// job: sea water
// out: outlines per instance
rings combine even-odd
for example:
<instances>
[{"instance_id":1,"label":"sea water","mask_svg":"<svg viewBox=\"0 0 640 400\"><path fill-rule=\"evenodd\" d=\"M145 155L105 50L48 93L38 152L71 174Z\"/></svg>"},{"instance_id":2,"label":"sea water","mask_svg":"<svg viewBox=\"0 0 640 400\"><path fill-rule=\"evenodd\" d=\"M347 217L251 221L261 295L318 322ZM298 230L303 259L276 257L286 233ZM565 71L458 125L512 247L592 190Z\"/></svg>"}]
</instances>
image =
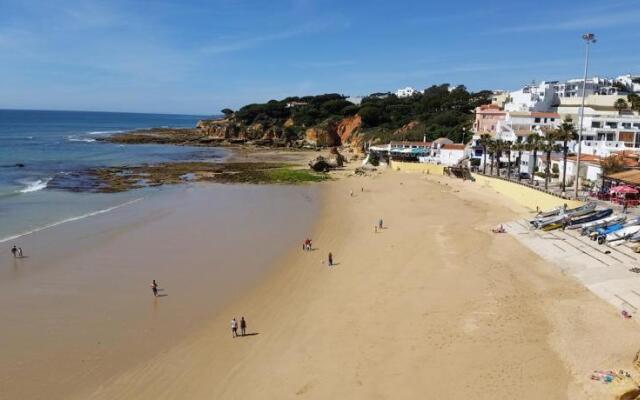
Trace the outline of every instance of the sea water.
<instances>
[{"instance_id":1,"label":"sea water","mask_svg":"<svg viewBox=\"0 0 640 400\"><path fill-rule=\"evenodd\" d=\"M95 140L102 137L136 129L158 127L194 127L198 119L205 116L98 112L44 111L25 110L0 110L0 244L15 241L22 235L112 210L140 200L161 189L145 189L113 194L87 193L78 193L47 188L47 184L57 175L79 171L93 167L126 165L170 161L219 159L225 157L226 152L221 149L162 145L126 145L109 143Z\"/></svg>"}]
</instances>

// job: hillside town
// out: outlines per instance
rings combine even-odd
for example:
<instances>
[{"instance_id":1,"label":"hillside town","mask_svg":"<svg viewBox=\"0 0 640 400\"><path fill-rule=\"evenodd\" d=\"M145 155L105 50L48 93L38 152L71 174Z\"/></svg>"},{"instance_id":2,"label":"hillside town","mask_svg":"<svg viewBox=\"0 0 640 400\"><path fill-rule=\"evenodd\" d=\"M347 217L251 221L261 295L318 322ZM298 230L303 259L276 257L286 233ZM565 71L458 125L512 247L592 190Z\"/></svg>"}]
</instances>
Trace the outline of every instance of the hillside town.
<instances>
[{"instance_id":1,"label":"hillside town","mask_svg":"<svg viewBox=\"0 0 640 400\"><path fill-rule=\"evenodd\" d=\"M530 83L515 91L494 90L491 103L477 106L471 132L463 132L461 144L446 138L440 138L434 141L410 142L394 142L384 145L371 146L369 151L398 160L463 167L473 171L519 181L557 192L563 196L570 196L571 187L577 186L581 196L600 196L615 183L640 184L640 75L625 74L614 78L593 77L586 79L571 79L564 81L546 81ZM410 86L399 90L394 94L398 97L412 96L420 92ZM582 118L580 113L583 99L584 105ZM576 174L579 182L575 186Z\"/></svg>"}]
</instances>

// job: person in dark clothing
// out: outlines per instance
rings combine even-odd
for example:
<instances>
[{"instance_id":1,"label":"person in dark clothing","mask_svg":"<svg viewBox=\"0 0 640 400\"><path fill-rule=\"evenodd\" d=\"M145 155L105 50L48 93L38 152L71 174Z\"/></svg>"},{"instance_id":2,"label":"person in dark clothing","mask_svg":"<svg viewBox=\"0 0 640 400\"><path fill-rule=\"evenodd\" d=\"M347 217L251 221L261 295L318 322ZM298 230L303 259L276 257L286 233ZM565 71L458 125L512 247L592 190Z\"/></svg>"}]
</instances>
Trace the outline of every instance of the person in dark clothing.
<instances>
[{"instance_id":1,"label":"person in dark clothing","mask_svg":"<svg viewBox=\"0 0 640 400\"><path fill-rule=\"evenodd\" d=\"M247 325L245 320L244 317L241 317L240 326L241 332L241 336L245 336L246 332L246 329Z\"/></svg>"},{"instance_id":2,"label":"person in dark clothing","mask_svg":"<svg viewBox=\"0 0 640 400\"><path fill-rule=\"evenodd\" d=\"M14 245L11 250L11 252L14 258L18 257L17 256L17 253L18 251L16 246Z\"/></svg>"},{"instance_id":3,"label":"person in dark clothing","mask_svg":"<svg viewBox=\"0 0 640 400\"><path fill-rule=\"evenodd\" d=\"M159 296L158 295L158 285L154 278L154 280L152 281L151 288L152 286L152 291L155 297Z\"/></svg>"},{"instance_id":4,"label":"person in dark clothing","mask_svg":"<svg viewBox=\"0 0 640 400\"><path fill-rule=\"evenodd\" d=\"M333 257L331 252L329 252L328 257L328 265L329 267L333 266Z\"/></svg>"}]
</instances>

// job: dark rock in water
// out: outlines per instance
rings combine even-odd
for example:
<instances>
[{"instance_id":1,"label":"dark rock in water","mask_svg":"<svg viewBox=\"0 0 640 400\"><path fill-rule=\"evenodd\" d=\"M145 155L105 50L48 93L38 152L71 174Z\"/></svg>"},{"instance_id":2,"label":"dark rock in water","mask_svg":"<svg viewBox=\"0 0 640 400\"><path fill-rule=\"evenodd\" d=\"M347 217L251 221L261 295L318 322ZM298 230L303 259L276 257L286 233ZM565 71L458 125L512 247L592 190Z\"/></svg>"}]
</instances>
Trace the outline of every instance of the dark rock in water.
<instances>
[{"instance_id":1,"label":"dark rock in water","mask_svg":"<svg viewBox=\"0 0 640 400\"><path fill-rule=\"evenodd\" d=\"M22 163L19 163L15 164L15 167L20 168L24 168L25 166L26 165Z\"/></svg>"}]
</instances>

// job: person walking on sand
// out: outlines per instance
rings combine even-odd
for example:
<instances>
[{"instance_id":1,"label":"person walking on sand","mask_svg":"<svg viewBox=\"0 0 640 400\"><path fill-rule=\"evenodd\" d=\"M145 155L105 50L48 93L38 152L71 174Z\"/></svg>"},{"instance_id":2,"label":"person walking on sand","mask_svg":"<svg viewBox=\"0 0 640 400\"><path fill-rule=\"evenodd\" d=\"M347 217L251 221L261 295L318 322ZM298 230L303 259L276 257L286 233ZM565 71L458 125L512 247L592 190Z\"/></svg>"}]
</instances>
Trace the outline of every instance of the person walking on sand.
<instances>
[{"instance_id":1,"label":"person walking on sand","mask_svg":"<svg viewBox=\"0 0 640 400\"><path fill-rule=\"evenodd\" d=\"M155 279L151 282L153 283L150 285L155 298L156 297L158 296L158 285Z\"/></svg>"},{"instance_id":2,"label":"person walking on sand","mask_svg":"<svg viewBox=\"0 0 640 400\"><path fill-rule=\"evenodd\" d=\"M329 252L328 257L328 266L331 267L333 266L333 257L331 252Z\"/></svg>"},{"instance_id":3,"label":"person walking on sand","mask_svg":"<svg viewBox=\"0 0 640 400\"><path fill-rule=\"evenodd\" d=\"M378 222L378 227L381 231L383 228L383 220L381 217Z\"/></svg>"},{"instance_id":4,"label":"person walking on sand","mask_svg":"<svg viewBox=\"0 0 640 400\"><path fill-rule=\"evenodd\" d=\"M247 325L245 320L244 317L241 317L240 325L241 335L241 336L245 336L246 334L246 329Z\"/></svg>"},{"instance_id":5,"label":"person walking on sand","mask_svg":"<svg viewBox=\"0 0 640 400\"><path fill-rule=\"evenodd\" d=\"M18 257L17 256L17 254L18 250L16 246L14 245L11 250L11 252L14 258Z\"/></svg>"},{"instance_id":6,"label":"person walking on sand","mask_svg":"<svg viewBox=\"0 0 640 400\"><path fill-rule=\"evenodd\" d=\"M350 190L350 197L353 197L353 190Z\"/></svg>"},{"instance_id":7,"label":"person walking on sand","mask_svg":"<svg viewBox=\"0 0 640 400\"><path fill-rule=\"evenodd\" d=\"M18 256L19 258L23 258L23 252L21 247L18 247Z\"/></svg>"},{"instance_id":8,"label":"person walking on sand","mask_svg":"<svg viewBox=\"0 0 640 400\"><path fill-rule=\"evenodd\" d=\"M234 338L238 336L237 331L238 326L237 322L235 318L234 317L231 321L232 338Z\"/></svg>"}]
</instances>

